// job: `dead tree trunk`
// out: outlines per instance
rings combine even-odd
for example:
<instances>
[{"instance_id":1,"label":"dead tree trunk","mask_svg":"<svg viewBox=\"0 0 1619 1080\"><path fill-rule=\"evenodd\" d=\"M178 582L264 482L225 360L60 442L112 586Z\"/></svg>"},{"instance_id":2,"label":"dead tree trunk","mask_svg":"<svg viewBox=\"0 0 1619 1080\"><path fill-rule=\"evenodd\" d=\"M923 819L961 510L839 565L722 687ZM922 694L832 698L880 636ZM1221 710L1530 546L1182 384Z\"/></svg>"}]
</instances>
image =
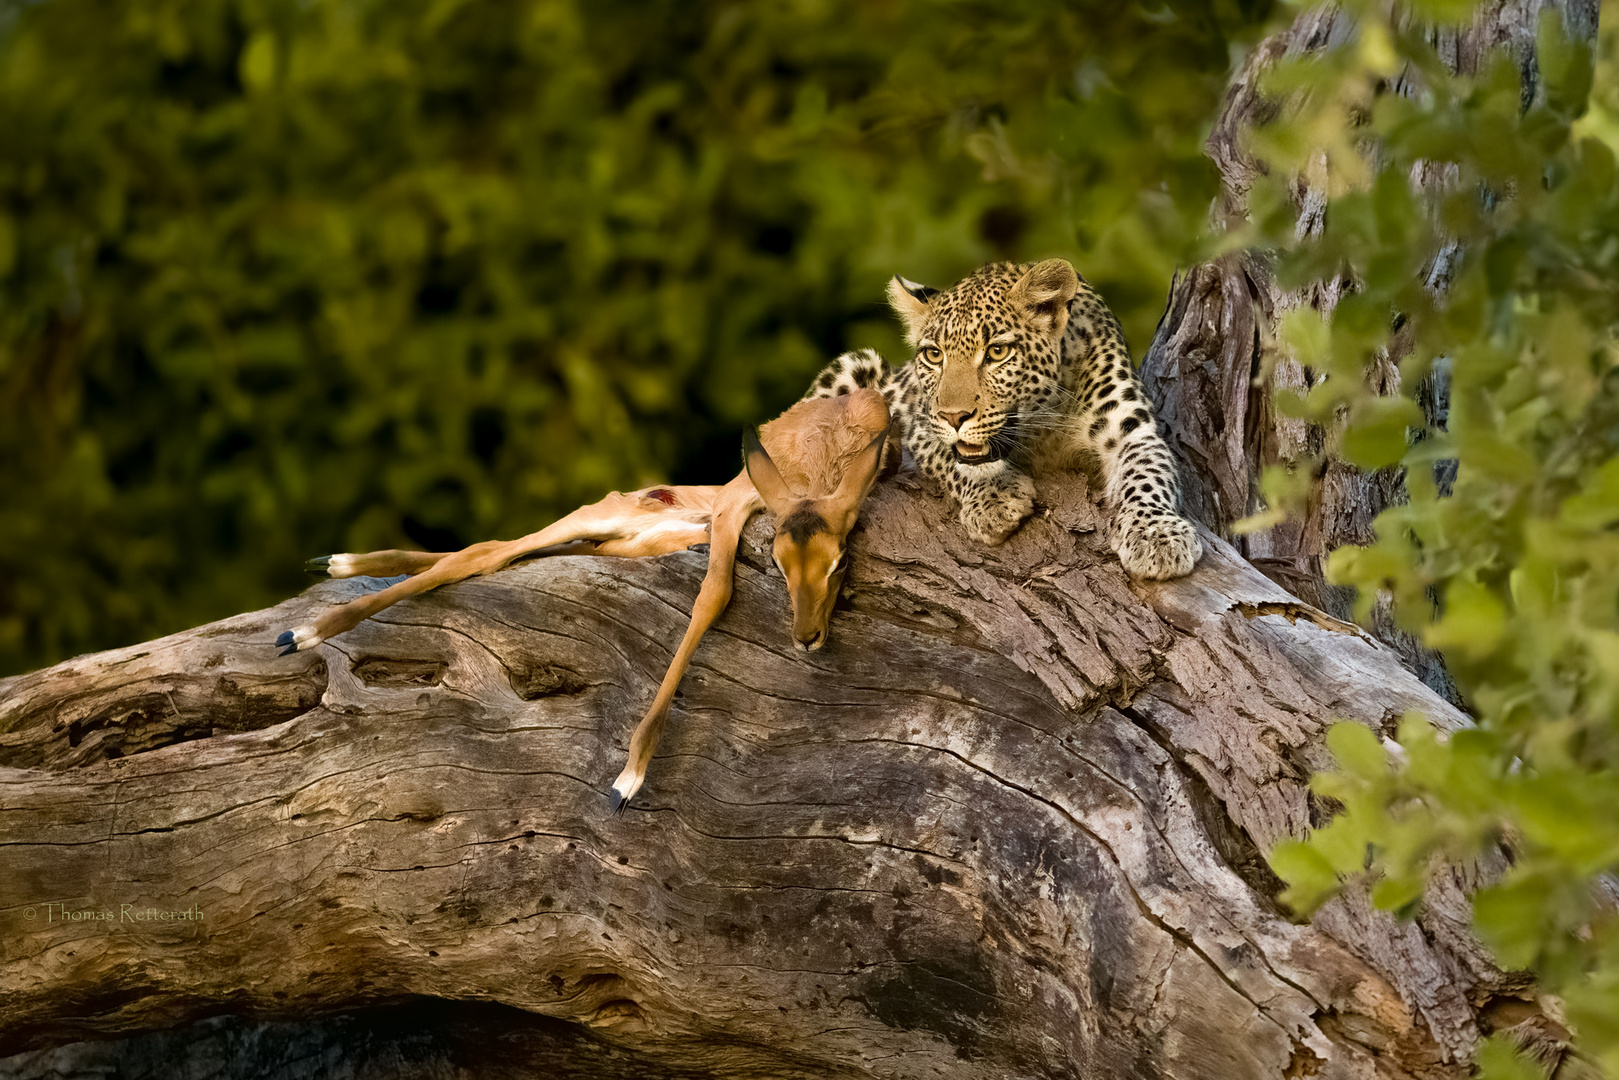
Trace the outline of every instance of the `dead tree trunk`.
<instances>
[{"instance_id":1,"label":"dead tree trunk","mask_svg":"<svg viewBox=\"0 0 1619 1080\"><path fill-rule=\"evenodd\" d=\"M239 1078L321 1071L347 1076L810 1077L1462 1077L1479 1035L1506 1027L1546 1044L1561 1037L1522 977L1496 971L1467 932L1466 874L1441 875L1419 920L1401 924L1351 893L1304 926L1286 919L1261 853L1316 821L1306 778L1328 763L1321 736L1334 719L1354 719L1384 734L1410 708L1451 729L1466 719L1401 665L1402 654L1324 611L1317 559L1399 494L1385 479L1327 474L1313 519L1254 548L1269 578L1213 532L1198 571L1177 583L1133 585L1107 550L1095 502L1078 477L1039 477L1046 512L993 552L967 541L940 500L904 476L872 497L829 649L805 660L787 642L784 592L754 529L731 610L700 651L647 786L624 817L605 813L626 737L668 661L702 574L701 557L544 559L407 602L311 654L275 657L275 632L375 582L326 583L276 608L0 683L0 1056L4 1076L101 1076L107 1062L160 1075L187 1061ZM1305 434L1276 419L1250 374L1282 298L1256 256L1233 256L1182 276L1145 369L1189 472L1191 508L1217 532L1250 510L1255 470ZM1531 42L1537 5L1505 5L1452 44L1460 65L1487 42ZM1245 188L1233 131L1253 118L1250 67L1211 145L1238 213ZM1343 28L1315 11L1256 55L1321 46Z\"/></svg>"},{"instance_id":2,"label":"dead tree trunk","mask_svg":"<svg viewBox=\"0 0 1619 1080\"><path fill-rule=\"evenodd\" d=\"M1460 891L1442 889L1423 929L1353 906L1301 927L1280 914L1260 852L1309 825L1308 772L1326 764L1321 732L1339 716L1383 728L1405 709L1423 709L1445 726L1465 722L1365 634L1298 602L1217 540L1192 578L1133 586L1105 547L1083 480L1042 477L1049 510L994 552L966 541L941 501L905 479L876 493L855 544L848 601L828 651L801 658L783 632L784 592L754 532L732 609L701 650L646 790L623 818L605 811L629 730L668 659L700 580L701 557L544 559L404 603L308 656L275 657L274 633L366 584L330 582L276 608L0 683L4 737L0 1054L174 1026L227 1010L266 1020L316 1016L416 998L498 1003L584 1025L531 1036L543 1047L572 1046L553 1075L595 1076L618 1054L633 1075L1158 1077L1463 1076L1468 1049L1516 984L1492 970L1468 937Z\"/></svg>"}]
</instances>

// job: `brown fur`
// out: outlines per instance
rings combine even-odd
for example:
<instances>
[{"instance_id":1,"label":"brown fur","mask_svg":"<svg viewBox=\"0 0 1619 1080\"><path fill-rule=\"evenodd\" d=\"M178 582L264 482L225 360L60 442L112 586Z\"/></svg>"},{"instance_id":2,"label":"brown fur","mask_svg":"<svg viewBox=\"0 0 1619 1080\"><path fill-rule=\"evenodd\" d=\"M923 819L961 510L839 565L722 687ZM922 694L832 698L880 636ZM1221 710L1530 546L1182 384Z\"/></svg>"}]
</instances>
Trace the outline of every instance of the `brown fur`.
<instances>
[{"instance_id":1,"label":"brown fur","mask_svg":"<svg viewBox=\"0 0 1619 1080\"><path fill-rule=\"evenodd\" d=\"M759 437L788 485L799 498L818 498L835 492L850 465L888 425L888 411L881 394L873 389L860 389L851 394L827 399L806 399L798 402L778 418L761 426ZM831 401L832 410L819 404Z\"/></svg>"},{"instance_id":2,"label":"brown fur","mask_svg":"<svg viewBox=\"0 0 1619 1080\"><path fill-rule=\"evenodd\" d=\"M883 396L873 389L834 398L801 401L761 429L761 448L749 456L749 467L724 486L660 486L627 493L613 493L518 541L487 541L453 553L388 551L323 557L313 563L334 577L403 573L414 575L383 590L329 609L313 622L286 632L277 641L287 652L311 649L398 601L448 583L499 570L515 560L588 541L598 554L631 557L661 555L709 541L709 565L687 629L652 703L632 734L626 768L613 786L613 808L620 811L641 784L678 685L702 636L727 606L732 593L736 550L742 529L753 514L768 506L783 519L820 520L819 529L780 529L772 552L785 574L793 609L792 633L800 648L813 649L823 644L838 585L846 537L877 474L889 418Z\"/></svg>"},{"instance_id":3,"label":"brown fur","mask_svg":"<svg viewBox=\"0 0 1619 1080\"><path fill-rule=\"evenodd\" d=\"M745 521L763 505L779 520L772 555L785 575L792 608L792 637L806 653L824 644L842 573L845 540L878 473L889 414L881 394L872 389L845 396L801 401L760 431L760 445L748 454L746 468L715 499L708 571L693 608L691 621L654 699L632 735L626 765L612 787L611 804L620 813L641 786L678 686L701 638L727 606L732 593L736 550ZM820 528L794 528L792 522L820 521Z\"/></svg>"}]
</instances>

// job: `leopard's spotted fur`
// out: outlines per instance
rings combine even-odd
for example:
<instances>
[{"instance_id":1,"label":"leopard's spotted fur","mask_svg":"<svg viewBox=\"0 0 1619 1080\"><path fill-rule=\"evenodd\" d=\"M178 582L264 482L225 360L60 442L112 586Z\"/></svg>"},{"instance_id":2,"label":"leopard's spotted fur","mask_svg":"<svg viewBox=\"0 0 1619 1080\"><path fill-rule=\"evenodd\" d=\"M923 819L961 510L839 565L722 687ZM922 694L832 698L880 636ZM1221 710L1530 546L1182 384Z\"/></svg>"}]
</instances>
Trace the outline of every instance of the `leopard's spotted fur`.
<instances>
[{"instance_id":1,"label":"leopard's spotted fur","mask_svg":"<svg viewBox=\"0 0 1619 1080\"><path fill-rule=\"evenodd\" d=\"M1202 553L1195 527L1178 513L1178 481L1171 453L1159 437L1150 404L1132 370L1122 332L1099 295L1062 259L1036 264L991 263L942 293L895 277L889 292L918 353L896 373L871 349L843 355L822 372L807 396L834 396L866 385L882 389L905 445L924 474L942 482L960 505L960 519L972 537L988 544L1002 543L1033 511L1034 486L1024 469L1038 453L1075 451L1091 454L1100 465L1106 497L1116 514L1115 543L1126 570L1141 578L1168 578L1188 573Z\"/></svg>"}]
</instances>

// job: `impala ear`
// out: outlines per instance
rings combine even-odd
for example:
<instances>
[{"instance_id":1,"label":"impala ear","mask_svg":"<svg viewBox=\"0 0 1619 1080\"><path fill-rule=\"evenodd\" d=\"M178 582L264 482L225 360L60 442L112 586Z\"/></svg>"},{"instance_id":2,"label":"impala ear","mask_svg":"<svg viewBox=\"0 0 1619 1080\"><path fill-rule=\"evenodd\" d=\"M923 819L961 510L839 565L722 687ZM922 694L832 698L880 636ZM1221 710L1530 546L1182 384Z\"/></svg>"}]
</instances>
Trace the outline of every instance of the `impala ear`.
<instances>
[{"instance_id":1,"label":"impala ear","mask_svg":"<svg viewBox=\"0 0 1619 1080\"><path fill-rule=\"evenodd\" d=\"M1015 310L1019 310L1034 327L1055 337L1064 333L1068 317L1068 305L1079 289L1079 276L1070 263L1062 259L1049 259L1037 264L1025 273L1007 294L1007 301Z\"/></svg>"},{"instance_id":2,"label":"impala ear","mask_svg":"<svg viewBox=\"0 0 1619 1080\"><path fill-rule=\"evenodd\" d=\"M900 316L906 327L907 339L912 346L919 344L923 327L928 317L930 300L938 294L939 290L913 282L897 275L889 281L887 292L890 303L895 312Z\"/></svg>"},{"instance_id":3,"label":"impala ear","mask_svg":"<svg viewBox=\"0 0 1619 1080\"><path fill-rule=\"evenodd\" d=\"M850 462L841 479L837 489L828 499L840 514L845 516L850 528L866 497L875 483L882 460L887 433L886 429L877 434L869 444Z\"/></svg>"},{"instance_id":4,"label":"impala ear","mask_svg":"<svg viewBox=\"0 0 1619 1080\"><path fill-rule=\"evenodd\" d=\"M749 427L744 433L743 446L745 467L751 481L769 510L779 517L799 500L783 479L774 463L760 441L756 431Z\"/></svg>"}]
</instances>

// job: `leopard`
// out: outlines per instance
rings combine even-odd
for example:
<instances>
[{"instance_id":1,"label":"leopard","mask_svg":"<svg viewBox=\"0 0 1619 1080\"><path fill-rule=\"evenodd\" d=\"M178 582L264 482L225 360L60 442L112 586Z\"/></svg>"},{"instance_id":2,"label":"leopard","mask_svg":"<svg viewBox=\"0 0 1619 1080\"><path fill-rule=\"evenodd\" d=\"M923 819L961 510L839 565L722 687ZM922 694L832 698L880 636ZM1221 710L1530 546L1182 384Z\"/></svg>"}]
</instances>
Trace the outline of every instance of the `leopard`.
<instances>
[{"instance_id":1,"label":"leopard","mask_svg":"<svg viewBox=\"0 0 1619 1080\"><path fill-rule=\"evenodd\" d=\"M1133 369L1122 329L1096 289L1064 258L1031 263L997 262L983 266L946 290L929 287L896 275L888 282L888 300L903 324L913 357L897 371L873 348L843 353L818 375L805 397L836 396L869 386L883 393L901 443L922 474L941 484L959 508L958 519L971 539L992 546L1004 543L1035 511L1036 489L1029 471L1039 458L1086 462L1099 473L1105 502L1112 512L1111 542L1126 571L1137 579L1162 580L1190 574L1203 551L1196 527L1180 513L1180 481L1172 452L1160 435L1151 402Z\"/></svg>"}]
</instances>

